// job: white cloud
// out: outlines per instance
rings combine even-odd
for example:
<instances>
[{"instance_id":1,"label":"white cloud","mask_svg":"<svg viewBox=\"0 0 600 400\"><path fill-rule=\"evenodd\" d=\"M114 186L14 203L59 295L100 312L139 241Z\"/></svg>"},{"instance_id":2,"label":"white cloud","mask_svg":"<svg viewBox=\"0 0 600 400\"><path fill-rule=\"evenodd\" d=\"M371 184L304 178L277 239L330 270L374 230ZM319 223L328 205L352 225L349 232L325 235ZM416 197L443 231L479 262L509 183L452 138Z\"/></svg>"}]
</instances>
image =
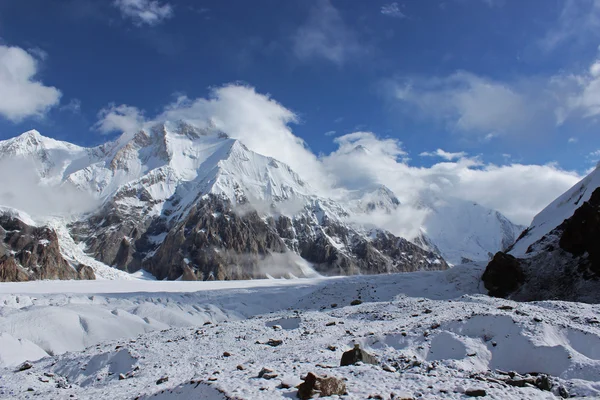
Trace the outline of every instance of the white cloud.
<instances>
[{"instance_id":1,"label":"white cloud","mask_svg":"<svg viewBox=\"0 0 600 400\"><path fill-rule=\"evenodd\" d=\"M393 2L385 5L381 7L381 14L392 17L399 18L406 18L405 14L401 12L400 8L397 2Z\"/></svg>"},{"instance_id":2,"label":"white cloud","mask_svg":"<svg viewBox=\"0 0 600 400\"><path fill-rule=\"evenodd\" d=\"M468 72L460 71L445 77L429 77L419 76L399 78L385 83L385 89L389 96L400 104L403 110L412 115L419 115L425 118L443 122L448 130L465 134L476 135L484 140L488 140L504 135L534 135L540 132L546 132L569 121L575 122L600 116L600 59L593 61L590 66L577 72L566 73L562 72L549 77L524 77L512 82L502 82L479 76Z\"/></svg>"},{"instance_id":3,"label":"white cloud","mask_svg":"<svg viewBox=\"0 0 600 400\"><path fill-rule=\"evenodd\" d=\"M325 136L332 136L336 134L337 132L335 130L331 130L326 132L325 131Z\"/></svg>"},{"instance_id":4,"label":"white cloud","mask_svg":"<svg viewBox=\"0 0 600 400\"><path fill-rule=\"evenodd\" d=\"M113 132L125 132L129 133L134 132L144 127L145 119L142 111L135 107L124 105L115 106L114 104L110 104L109 106L99 111L98 116L98 121L93 128L105 134Z\"/></svg>"},{"instance_id":5,"label":"white cloud","mask_svg":"<svg viewBox=\"0 0 600 400\"><path fill-rule=\"evenodd\" d=\"M457 159L463 158L467 156L467 152L447 152L441 149L438 149L434 152L423 152L419 154L420 156L427 157L439 157L444 159L450 161Z\"/></svg>"},{"instance_id":6,"label":"white cloud","mask_svg":"<svg viewBox=\"0 0 600 400\"><path fill-rule=\"evenodd\" d=\"M575 173L562 170L555 165L529 165L515 164L500 166L483 163L479 158L470 158L461 152L452 153L441 150L431 153L445 160L428 168L410 166L408 155L398 140L393 138L380 138L370 132L356 132L332 139L338 147L334 152L318 157L306 147L304 142L293 134L290 125L298 121L296 114L267 95L258 93L251 87L231 84L213 89L209 97L193 99L182 97L166 107L162 113L146 122L141 111L129 106L111 106L101 112L97 128L106 132L121 127L139 126L156 122L185 120L199 127L213 126L238 139L252 150L286 163L310 184L322 193L335 198L343 198L350 190L367 189L379 185L385 185L394 191L404 205L395 214L380 217L373 215L371 223L388 229L394 233L410 236L416 233L426 214L419 202L423 193L440 196L451 196L478 203L500 211L517 223L528 224L534 215L581 178Z\"/></svg>"},{"instance_id":7,"label":"white cloud","mask_svg":"<svg viewBox=\"0 0 600 400\"><path fill-rule=\"evenodd\" d=\"M174 16L173 7L168 3L161 4L158 0L114 0L113 5L119 9L123 17L131 19L137 26L147 25L152 26L157 25Z\"/></svg>"},{"instance_id":8,"label":"white cloud","mask_svg":"<svg viewBox=\"0 0 600 400\"><path fill-rule=\"evenodd\" d=\"M592 40L597 40L599 36L600 24L600 0L565 0L556 25L551 28L539 42L542 49L546 51L552 51L559 47L568 43L570 45L586 43Z\"/></svg>"},{"instance_id":9,"label":"white cloud","mask_svg":"<svg viewBox=\"0 0 600 400\"><path fill-rule=\"evenodd\" d=\"M35 78L38 71L38 61L29 53L21 48L4 46L0 45L0 115L14 122L18 122L28 117L43 117L49 109L57 105L60 101L61 93L57 88L46 86Z\"/></svg>"},{"instance_id":10,"label":"white cloud","mask_svg":"<svg viewBox=\"0 0 600 400\"><path fill-rule=\"evenodd\" d=\"M559 106L556 111L558 124L562 124L569 119L597 117L600 113L600 60L596 60L587 70L580 73L564 74L554 76L550 82L555 91L564 101Z\"/></svg>"},{"instance_id":11,"label":"white cloud","mask_svg":"<svg viewBox=\"0 0 600 400\"><path fill-rule=\"evenodd\" d=\"M531 108L538 106L530 101L528 94L511 85L484 78L467 72L459 71L449 76L441 78L427 78L421 77L405 78L393 84L393 96L403 104L417 109L420 113L428 118L433 117L448 124L450 129L466 133L495 136L508 133L519 132L533 122L533 117L537 111Z\"/></svg>"},{"instance_id":12,"label":"white cloud","mask_svg":"<svg viewBox=\"0 0 600 400\"><path fill-rule=\"evenodd\" d=\"M350 59L367 54L367 48L361 44L355 32L347 26L339 12L328 0L318 0L316 5L312 8L308 20L298 29L293 37L293 51L296 57L302 61L310 61L316 59L324 59L337 65L341 66Z\"/></svg>"},{"instance_id":13,"label":"white cloud","mask_svg":"<svg viewBox=\"0 0 600 400\"><path fill-rule=\"evenodd\" d=\"M38 167L32 158L8 158L0 160L0 200L1 205L15 208L24 211L34 217L46 218L50 215L69 215L88 212L98 206L97 201L90 195L83 192L67 181L59 186L49 186L40 181Z\"/></svg>"},{"instance_id":14,"label":"white cloud","mask_svg":"<svg viewBox=\"0 0 600 400\"><path fill-rule=\"evenodd\" d=\"M475 158L465 158L438 163L428 168L413 167L398 158L405 154L399 142L393 139L381 139L370 133L360 133L336 138L339 148L321 160L330 175L336 177L338 185L352 189L368 187L376 184L388 186L405 205L417 209L423 195L443 196L451 196L474 202L501 212L515 222L528 225L534 215L582 178L576 173L563 170L554 165L533 165L513 164L504 166L488 165Z\"/></svg>"},{"instance_id":15,"label":"white cloud","mask_svg":"<svg viewBox=\"0 0 600 400\"><path fill-rule=\"evenodd\" d=\"M571 137L568 139L568 143L571 144L579 142L577 141L579 140L575 137Z\"/></svg>"}]
</instances>

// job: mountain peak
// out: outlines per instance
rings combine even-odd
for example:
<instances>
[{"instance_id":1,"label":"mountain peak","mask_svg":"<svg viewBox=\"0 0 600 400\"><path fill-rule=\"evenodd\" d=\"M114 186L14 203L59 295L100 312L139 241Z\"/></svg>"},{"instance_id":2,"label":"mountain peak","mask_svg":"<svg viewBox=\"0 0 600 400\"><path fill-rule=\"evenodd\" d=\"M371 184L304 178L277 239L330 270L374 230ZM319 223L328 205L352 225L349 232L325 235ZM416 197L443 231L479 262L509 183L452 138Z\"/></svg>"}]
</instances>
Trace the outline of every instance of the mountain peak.
<instances>
[{"instance_id":1,"label":"mountain peak","mask_svg":"<svg viewBox=\"0 0 600 400\"><path fill-rule=\"evenodd\" d=\"M25 139L30 138L41 139L42 137L42 135L37 130L33 129L28 131L27 131L18 136L18 138Z\"/></svg>"}]
</instances>

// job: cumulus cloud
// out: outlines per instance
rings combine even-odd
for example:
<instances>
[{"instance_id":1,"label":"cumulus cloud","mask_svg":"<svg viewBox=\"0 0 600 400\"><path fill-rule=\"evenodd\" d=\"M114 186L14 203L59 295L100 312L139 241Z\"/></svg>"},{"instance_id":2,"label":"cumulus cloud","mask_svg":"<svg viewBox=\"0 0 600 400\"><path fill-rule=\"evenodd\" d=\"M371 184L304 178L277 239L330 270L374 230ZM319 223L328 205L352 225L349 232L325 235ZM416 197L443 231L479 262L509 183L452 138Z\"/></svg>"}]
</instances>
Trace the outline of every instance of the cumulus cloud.
<instances>
[{"instance_id":1,"label":"cumulus cloud","mask_svg":"<svg viewBox=\"0 0 600 400\"><path fill-rule=\"evenodd\" d=\"M477 136L485 140L504 135L534 135L540 132L546 132L568 122L576 122L600 116L600 59L592 61L586 69L568 73L562 72L548 77L532 76L509 82L497 81L461 70L445 77L428 77L422 76L402 77L386 82L385 91L408 115L414 115L444 123L448 130L467 135Z\"/></svg>"},{"instance_id":2,"label":"cumulus cloud","mask_svg":"<svg viewBox=\"0 0 600 400\"><path fill-rule=\"evenodd\" d=\"M526 225L530 223L533 216L574 184L581 178L577 173L565 171L554 165L528 165L516 164L501 166L486 164L476 158L463 157L452 161L441 162L427 168L414 167L402 161L403 151L401 143L394 139L382 139L373 134L361 133L335 139L340 147L322 160L329 174L336 177L338 184L350 188L365 187L366 185L379 184L389 187L405 205L413 205L418 209L425 199L434 199L450 196L477 203L501 212L515 222ZM353 149L349 148L348 143L352 143Z\"/></svg>"},{"instance_id":3,"label":"cumulus cloud","mask_svg":"<svg viewBox=\"0 0 600 400\"><path fill-rule=\"evenodd\" d=\"M449 161L453 161L452 160L464 158L467 154L466 152L447 152L441 149L437 149L436 151L432 152L423 152L419 154L420 156L425 157L439 157Z\"/></svg>"},{"instance_id":4,"label":"cumulus cloud","mask_svg":"<svg viewBox=\"0 0 600 400\"><path fill-rule=\"evenodd\" d=\"M298 29L293 37L293 51L296 57L302 61L310 61L316 59L324 59L340 66L352 58L364 55L367 51L366 47L360 42L355 32L347 26L338 10L333 6L329 0L317 0L316 4L311 10L308 20Z\"/></svg>"},{"instance_id":5,"label":"cumulus cloud","mask_svg":"<svg viewBox=\"0 0 600 400\"><path fill-rule=\"evenodd\" d=\"M185 120L199 127L214 127L241 141L253 151L285 162L306 181L321 193L334 198L345 199L351 191L371 189L379 184L389 187L403 204L394 214L370 215L370 223L406 237L414 236L427 214L427 207L432 206L437 199L449 196L477 203L502 212L516 223L528 225L534 215L581 178L578 174L563 170L555 165L525 165L516 163L503 166L485 163L479 158L469 157L463 152L450 153L440 149L427 153L443 159L430 167L417 167L409 165L409 155L404 149L401 142L394 138L382 138L371 132L355 132L332 139L337 146L335 151L318 157L291 131L291 126L299 120L296 114L267 95L259 93L252 87L234 84L213 88L208 97L192 99L183 96L167 106L158 116L144 120L142 111L130 106L111 106L99 113L102 118L97 125L98 129L109 131L118 127L139 126L157 122Z\"/></svg>"},{"instance_id":6,"label":"cumulus cloud","mask_svg":"<svg viewBox=\"0 0 600 400\"><path fill-rule=\"evenodd\" d=\"M113 5L119 9L123 17L131 19L135 25L140 26L144 25L153 26L157 25L174 16L173 7L168 3L161 4L158 0L114 0Z\"/></svg>"},{"instance_id":7,"label":"cumulus cloud","mask_svg":"<svg viewBox=\"0 0 600 400\"><path fill-rule=\"evenodd\" d=\"M600 115L600 60L595 60L590 66L587 71L583 71L577 74L565 74L557 75L552 78L551 83L562 95L565 100L557 109L556 113L559 125L570 118L588 118Z\"/></svg>"},{"instance_id":8,"label":"cumulus cloud","mask_svg":"<svg viewBox=\"0 0 600 400\"><path fill-rule=\"evenodd\" d=\"M34 56L21 48L4 46L0 45L0 115L14 122L18 122L28 117L40 117L45 115L49 109L59 104L61 93L56 87L46 86L35 78L38 72L38 62Z\"/></svg>"},{"instance_id":9,"label":"cumulus cloud","mask_svg":"<svg viewBox=\"0 0 600 400\"><path fill-rule=\"evenodd\" d=\"M393 2L385 5L381 7L381 14L391 17L398 18L406 18L405 14L401 12L400 8L397 2Z\"/></svg>"},{"instance_id":10,"label":"cumulus cloud","mask_svg":"<svg viewBox=\"0 0 600 400\"><path fill-rule=\"evenodd\" d=\"M142 111L135 107L126 105L119 105L111 104L101 110L100 110L97 116L98 120L94 127L94 128L102 133L107 134L113 132L124 132L129 133L141 129L146 121Z\"/></svg>"}]
</instances>

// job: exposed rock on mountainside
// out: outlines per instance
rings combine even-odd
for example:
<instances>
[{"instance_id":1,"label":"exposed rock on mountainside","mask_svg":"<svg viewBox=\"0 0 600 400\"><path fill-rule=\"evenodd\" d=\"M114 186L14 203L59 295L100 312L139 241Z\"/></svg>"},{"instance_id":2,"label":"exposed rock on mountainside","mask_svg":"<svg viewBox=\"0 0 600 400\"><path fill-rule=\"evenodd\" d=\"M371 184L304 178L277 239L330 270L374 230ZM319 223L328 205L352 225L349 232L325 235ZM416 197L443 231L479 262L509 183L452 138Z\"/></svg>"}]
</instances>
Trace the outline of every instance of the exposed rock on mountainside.
<instances>
[{"instance_id":1,"label":"exposed rock on mountainside","mask_svg":"<svg viewBox=\"0 0 600 400\"><path fill-rule=\"evenodd\" d=\"M85 148L47 138L34 131L0 143L0 161L16 168L31 166L40 186L69 194L54 203L69 205L52 210L52 216L66 213L69 217L68 229L57 229L84 246L87 253L104 264L130 273L145 268L161 279L242 279L272 276L307 276L318 272L326 275L400 272L449 268L441 255L447 255L455 263L464 258L486 260L489 253L503 249L518 228L493 211L455 199L430 205L441 209L432 213L421 236L411 241L398 237L374 224L370 225L372 215L392 217L402 203L392 191L381 185L350 190L334 199L312 187L287 165L254 152L209 124L201 128L182 122L165 122L135 133L126 133L114 141L94 148ZM0 202L14 207L14 195L0 192ZM486 220L482 229L475 230L472 221ZM473 231L467 235L456 235L452 229L464 229Z\"/></svg>"},{"instance_id":2,"label":"exposed rock on mountainside","mask_svg":"<svg viewBox=\"0 0 600 400\"><path fill-rule=\"evenodd\" d=\"M37 227L28 225L19 219L6 213L0 213L0 282L15 281L24 281L40 279L96 279L93 270L89 267L82 264L73 267L61 254L56 232L46 227Z\"/></svg>"},{"instance_id":3,"label":"exposed rock on mountainside","mask_svg":"<svg viewBox=\"0 0 600 400\"><path fill-rule=\"evenodd\" d=\"M488 265L482 277L482 279L491 296L500 297L505 297L519 288L524 283L524 275L519 260L509 254L498 252Z\"/></svg>"},{"instance_id":4,"label":"exposed rock on mountainside","mask_svg":"<svg viewBox=\"0 0 600 400\"><path fill-rule=\"evenodd\" d=\"M587 187L590 192L588 201L579 201L571 216L528 247L526 254L517 259L510 254L498 253L488 265L482 278L490 295L511 298L517 300L540 300L553 299L599 303L600 296L600 187L595 188Z\"/></svg>"}]
</instances>

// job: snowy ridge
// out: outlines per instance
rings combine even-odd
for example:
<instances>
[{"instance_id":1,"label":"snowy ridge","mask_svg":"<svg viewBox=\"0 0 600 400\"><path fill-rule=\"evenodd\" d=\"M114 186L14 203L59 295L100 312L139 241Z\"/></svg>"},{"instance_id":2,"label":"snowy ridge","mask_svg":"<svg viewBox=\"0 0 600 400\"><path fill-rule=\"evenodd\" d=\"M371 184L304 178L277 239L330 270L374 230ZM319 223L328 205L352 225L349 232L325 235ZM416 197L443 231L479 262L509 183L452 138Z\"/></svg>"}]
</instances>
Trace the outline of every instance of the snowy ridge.
<instances>
[{"instance_id":1,"label":"snowy ridge","mask_svg":"<svg viewBox=\"0 0 600 400\"><path fill-rule=\"evenodd\" d=\"M116 246L120 240L137 240L136 229L146 229L154 218L164 218L168 227L184 219L194 204L208 194L227 199L243 213L252 208L262 216L303 218L313 225L312 231L302 234L315 240L326 239L320 245L323 252L329 245L344 253L349 244L317 227L333 222L337 225L336 232L349 231L370 242L383 227L371 222L375 216L384 221L387 215L395 212L401 204L395 194L386 187L378 186L347 192L345 197L333 199L318 191L302 179L287 165L249 150L245 145L211 126L200 129L181 121L162 123L135 133L125 133L111 142L90 149L43 137L36 130L0 143L0 161L18 170L22 161L32 162L40 185L82 194L79 202L87 206L76 215L67 214L69 222L86 221L92 214L101 216L88 226L87 238L93 238L95 229L102 229L104 239ZM439 251L450 263L457 264L464 258L474 260L488 260L489 254L504 249L514 238L514 230L518 229L499 214L481 207L471 207L456 200L428 204L431 212L423 228L427 239L416 242L427 251ZM81 261L88 257L87 264L95 264L100 276L118 278L83 252L90 251L72 243L67 229L57 228L61 233L62 248L69 253L69 259ZM101 213L110 209L118 211L108 219L115 221L111 226L104 226ZM62 214L55 215L32 215L35 220L46 221ZM132 228L124 229L119 221L125 218L130 220ZM116 256L102 258L105 264L114 265ZM101 250L103 244L97 243L94 256ZM288 243L298 252L297 243L292 240ZM78 240L86 239L85 234L80 234ZM473 221L484 221L481 227Z\"/></svg>"},{"instance_id":2,"label":"snowy ridge","mask_svg":"<svg viewBox=\"0 0 600 400\"><path fill-rule=\"evenodd\" d=\"M22 211L12 208L8 207L0 206L0 215L5 215L11 218L15 218L28 225L33 226L37 226L37 223L33 219L33 218L26 213Z\"/></svg>"},{"instance_id":3,"label":"snowy ridge","mask_svg":"<svg viewBox=\"0 0 600 400\"><path fill-rule=\"evenodd\" d=\"M525 234L515 243L510 252L514 256L521 257L525 255L529 247L538 241L573 215L576 209L580 207L584 202L588 201L596 188L600 187L600 168L597 168L566 192L560 196L534 217L532 223Z\"/></svg>"}]
</instances>

